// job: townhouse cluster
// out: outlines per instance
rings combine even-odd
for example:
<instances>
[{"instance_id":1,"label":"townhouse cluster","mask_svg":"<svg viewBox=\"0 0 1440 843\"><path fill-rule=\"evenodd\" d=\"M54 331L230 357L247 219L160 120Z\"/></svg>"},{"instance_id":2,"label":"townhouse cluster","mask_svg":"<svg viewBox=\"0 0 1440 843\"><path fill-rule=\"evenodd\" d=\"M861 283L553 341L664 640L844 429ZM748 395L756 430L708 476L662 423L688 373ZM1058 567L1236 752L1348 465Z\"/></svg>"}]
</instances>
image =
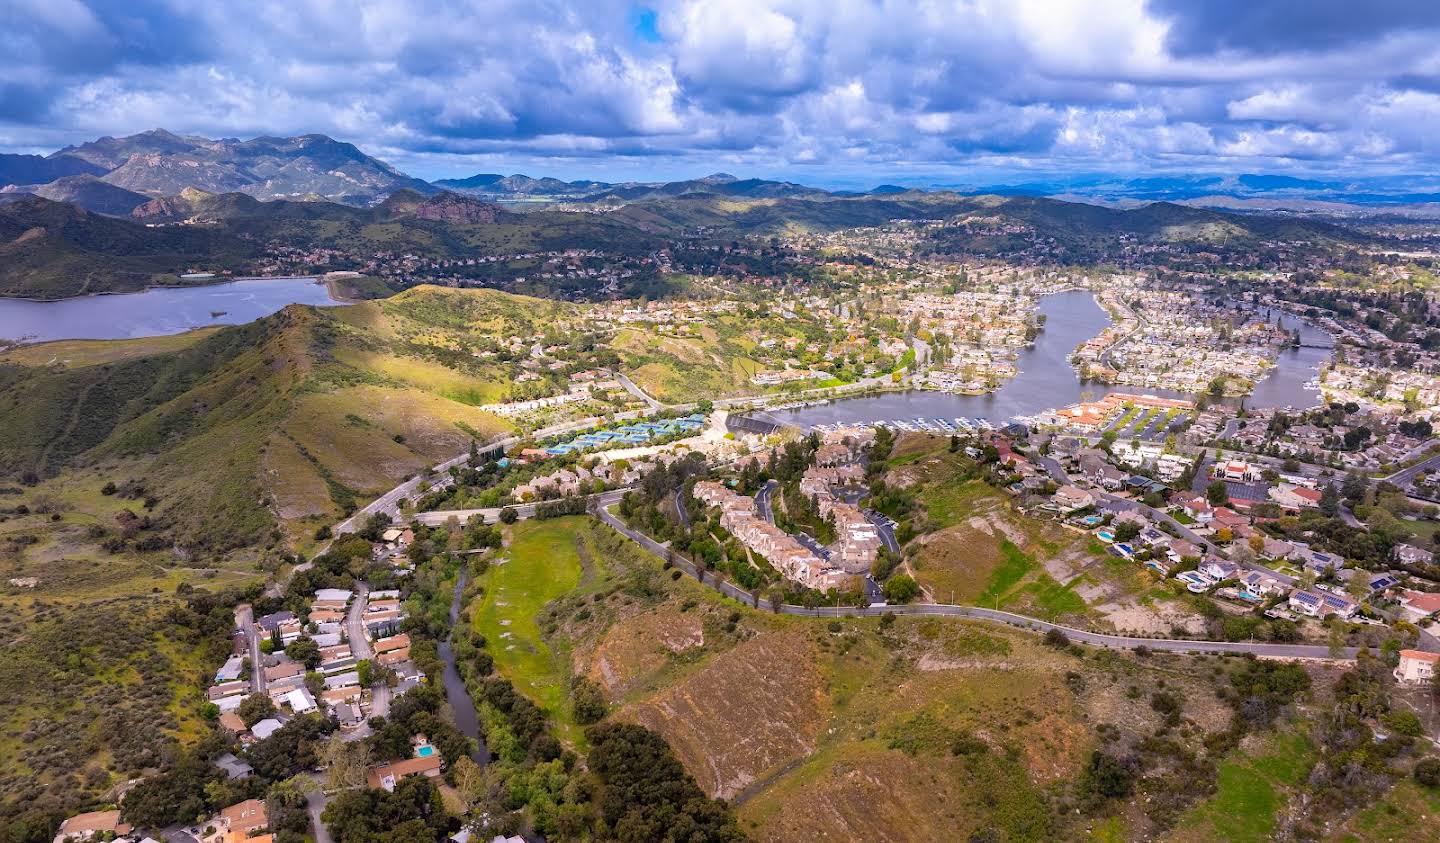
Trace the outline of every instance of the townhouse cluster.
<instances>
[{"instance_id":1,"label":"townhouse cluster","mask_svg":"<svg viewBox=\"0 0 1440 843\"><path fill-rule=\"evenodd\" d=\"M841 588L848 575L799 542L796 538L759 516L754 498L738 494L723 484L712 481L696 482L692 495L708 507L715 507L721 510L720 525L752 552L768 561L784 577L806 587L823 591L832 588Z\"/></svg>"}]
</instances>

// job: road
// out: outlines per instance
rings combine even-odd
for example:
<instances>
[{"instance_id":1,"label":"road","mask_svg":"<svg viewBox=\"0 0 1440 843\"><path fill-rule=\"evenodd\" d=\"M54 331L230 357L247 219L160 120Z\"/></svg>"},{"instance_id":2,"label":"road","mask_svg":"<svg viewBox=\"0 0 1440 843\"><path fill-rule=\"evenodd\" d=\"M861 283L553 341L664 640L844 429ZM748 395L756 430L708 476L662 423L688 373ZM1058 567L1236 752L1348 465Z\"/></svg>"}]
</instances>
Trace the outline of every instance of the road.
<instances>
[{"instance_id":1,"label":"road","mask_svg":"<svg viewBox=\"0 0 1440 843\"><path fill-rule=\"evenodd\" d=\"M440 463L428 471L423 471L399 484L337 525L333 530L336 535L358 531L369 517L377 513L383 513L394 521L398 519L400 501L415 495L422 484L428 481L433 487L442 488L453 481L447 473L450 469L466 462L469 456L468 448L464 453ZM539 429L531 434L530 438L541 439L575 430L580 430L594 426L600 422L600 418L587 418ZM504 435L479 446L478 451L483 454L510 447L521 441L521 436Z\"/></svg>"},{"instance_id":2,"label":"road","mask_svg":"<svg viewBox=\"0 0 1440 843\"><path fill-rule=\"evenodd\" d=\"M416 514L413 519L426 526L436 526L445 524L450 518L455 518L464 525L471 517L482 516L485 522L491 524L499 522L499 514L504 507L491 507L491 508L456 510L441 510ZM630 491L633 487L625 487L588 496L589 500L601 506L608 506L618 502L626 492ZM534 517L537 508L541 502L520 504L509 507L515 510L519 518L526 519Z\"/></svg>"},{"instance_id":3,"label":"road","mask_svg":"<svg viewBox=\"0 0 1440 843\"><path fill-rule=\"evenodd\" d=\"M347 612L345 624L351 652L357 660L373 658L373 649L365 633L364 617L369 589L368 584L357 581L355 596Z\"/></svg>"},{"instance_id":4,"label":"road","mask_svg":"<svg viewBox=\"0 0 1440 843\"><path fill-rule=\"evenodd\" d=\"M315 843L333 843L332 839L322 821L321 816L328 800L323 790L318 788L307 794L307 812L310 817Z\"/></svg>"},{"instance_id":5,"label":"road","mask_svg":"<svg viewBox=\"0 0 1440 843\"><path fill-rule=\"evenodd\" d=\"M258 629L254 624L253 609L249 604L241 604L236 607L235 616L237 627L245 633L247 639L251 669L251 680L253 693L263 694L265 690L264 666L261 659L260 636Z\"/></svg>"},{"instance_id":6,"label":"road","mask_svg":"<svg viewBox=\"0 0 1440 843\"><path fill-rule=\"evenodd\" d=\"M876 527L884 545L889 550L898 554L901 550L894 531L895 523L881 513L870 510L862 510L867 519Z\"/></svg>"},{"instance_id":7,"label":"road","mask_svg":"<svg viewBox=\"0 0 1440 843\"><path fill-rule=\"evenodd\" d=\"M691 528L691 523L687 509L684 500L683 490L677 488L674 493L674 500L676 511L682 527L688 532Z\"/></svg>"},{"instance_id":8,"label":"road","mask_svg":"<svg viewBox=\"0 0 1440 843\"><path fill-rule=\"evenodd\" d=\"M1440 468L1440 453L1412 466L1398 471L1381 479L1391 483L1403 489L1407 489L1421 471L1434 471Z\"/></svg>"},{"instance_id":9,"label":"road","mask_svg":"<svg viewBox=\"0 0 1440 843\"><path fill-rule=\"evenodd\" d=\"M665 408L664 404L646 393L627 376L617 371L612 370L611 374L629 392L646 403L652 412L658 411Z\"/></svg>"},{"instance_id":10,"label":"road","mask_svg":"<svg viewBox=\"0 0 1440 843\"><path fill-rule=\"evenodd\" d=\"M1153 650L1193 653L1232 652L1279 658L1334 659L1328 646L1138 638L1085 631L1012 613L979 607L944 604L913 604L878 607L822 607L814 609L783 603L778 609L779 614L818 617L847 617L878 616L883 614L960 617L990 620L1033 631L1044 632L1054 629L1062 631L1073 641L1110 648L1133 649L1144 647ZM670 558L667 548L645 535L628 527L606 507L598 511L601 520L651 553L663 559ZM769 600L757 600L746 590L707 574L705 584L729 597L768 610L775 610ZM695 567L681 555L673 558L675 566L695 577ZM1341 648L1339 659L1354 660L1358 648Z\"/></svg>"},{"instance_id":11,"label":"road","mask_svg":"<svg viewBox=\"0 0 1440 843\"><path fill-rule=\"evenodd\" d=\"M755 494L755 501L757 512L764 520L773 525L774 523L773 510L771 502L774 490L780 485L776 480L770 480Z\"/></svg>"}]
</instances>

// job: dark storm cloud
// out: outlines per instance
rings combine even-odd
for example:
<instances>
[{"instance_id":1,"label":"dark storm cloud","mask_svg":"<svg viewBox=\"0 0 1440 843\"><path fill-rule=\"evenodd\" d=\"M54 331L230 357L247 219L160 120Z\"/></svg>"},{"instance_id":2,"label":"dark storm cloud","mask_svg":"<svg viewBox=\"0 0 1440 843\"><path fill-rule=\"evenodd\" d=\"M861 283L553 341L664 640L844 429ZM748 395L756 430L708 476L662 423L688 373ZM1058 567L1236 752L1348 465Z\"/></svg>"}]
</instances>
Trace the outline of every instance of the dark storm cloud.
<instances>
[{"instance_id":1,"label":"dark storm cloud","mask_svg":"<svg viewBox=\"0 0 1440 843\"><path fill-rule=\"evenodd\" d=\"M1369 42L1393 34L1440 28L1440 4L1426 0L1273 0L1264 3L1253 0L1150 0L1150 10L1172 24L1166 44L1178 55L1191 56L1230 50L1271 56L1299 50L1327 50Z\"/></svg>"}]
</instances>

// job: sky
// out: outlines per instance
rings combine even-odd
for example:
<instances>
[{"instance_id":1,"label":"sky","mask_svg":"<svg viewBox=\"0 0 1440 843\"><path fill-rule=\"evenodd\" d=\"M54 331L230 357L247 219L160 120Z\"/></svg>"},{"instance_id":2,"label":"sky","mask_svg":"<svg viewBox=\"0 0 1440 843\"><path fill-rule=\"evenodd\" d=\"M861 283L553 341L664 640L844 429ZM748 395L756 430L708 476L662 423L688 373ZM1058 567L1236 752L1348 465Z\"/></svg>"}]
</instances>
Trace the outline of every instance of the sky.
<instances>
[{"instance_id":1,"label":"sky","mask_svg":"<svg viewBox=\"0 0 1440 843\"><path fill-rule=\"evenodd\" d=\"M1099 173L1142 175L1257 172L1340 177L1436 172L1440 153L1440 5L1432 0L969 0L950 2L867 0L575 0L0 0L0 151L47 153L68 144L155 128L219 138L324 133L355 144L416 176L437 178L496 172L621 181L684 178L717 171L832 186L1019 182L1042 174Z\"/></svg>"}]
</instances>

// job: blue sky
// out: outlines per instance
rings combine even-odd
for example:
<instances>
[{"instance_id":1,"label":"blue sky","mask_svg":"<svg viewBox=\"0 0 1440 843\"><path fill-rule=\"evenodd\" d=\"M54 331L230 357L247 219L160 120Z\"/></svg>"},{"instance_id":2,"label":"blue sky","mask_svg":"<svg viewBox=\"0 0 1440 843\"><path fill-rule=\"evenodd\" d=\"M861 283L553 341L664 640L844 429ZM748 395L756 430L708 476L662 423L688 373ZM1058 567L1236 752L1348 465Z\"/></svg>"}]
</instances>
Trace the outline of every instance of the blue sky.
<instances>
[{"instance_id":1,"label":"blue sky","mask_svg":"<svg viewBox=\"0 0 1440 843\"><path fill-rule=\"evenodd\" d=\"M1396 0L1277 2L1234 0L967 0L956 2L683 0L558 2L554 0L252 0L0 0L0 150L42 152L96 137L160 128L214 137L321 132L353 142L415 175L432 178L498 171L618 180L679 178L719 171L849 187L880 183L995 183L1071 171L1132 174L1269 172L1342 177L1436 172L1440 154L1440 3Z\"/></svg>"}]
</instances>

